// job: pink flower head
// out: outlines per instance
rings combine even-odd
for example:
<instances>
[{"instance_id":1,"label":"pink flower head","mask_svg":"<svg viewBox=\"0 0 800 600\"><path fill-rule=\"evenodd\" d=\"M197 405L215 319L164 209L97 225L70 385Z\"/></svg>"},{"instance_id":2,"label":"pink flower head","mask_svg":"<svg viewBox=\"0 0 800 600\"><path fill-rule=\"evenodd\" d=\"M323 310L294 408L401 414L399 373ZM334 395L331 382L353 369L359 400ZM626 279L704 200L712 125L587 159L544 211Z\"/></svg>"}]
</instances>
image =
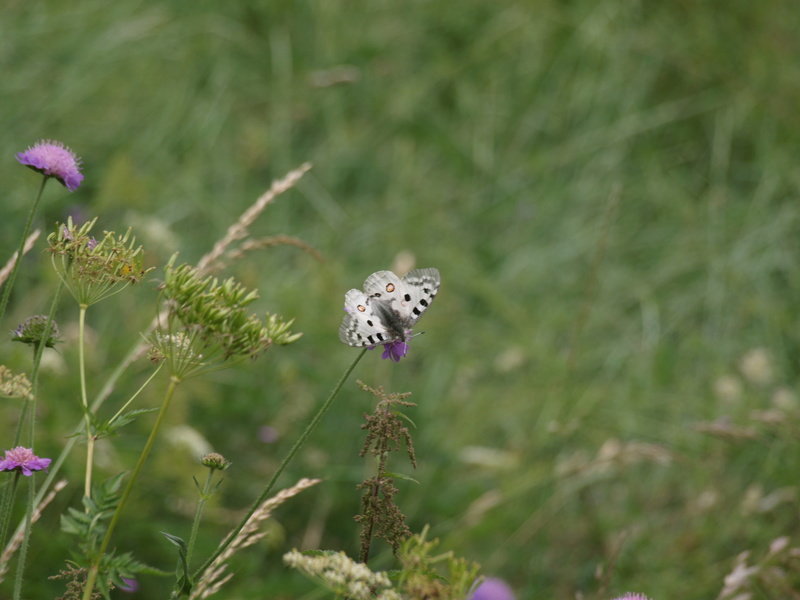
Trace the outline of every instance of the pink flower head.
<instances>
[{"instance_id":1,"label":"pink flower head","mask_svg":"<svg viewBox=\"0 0 800 600\"><path fill-rule=\"evenodd\" d=\"M637 593L631 593L629 592L624 595L617 598L614 600L651 600L647 596Z\"/></svg>"},{"instance_id":2,"label":"pink flower head","mask_svg":"<svg viewBox=\"0 0 800 600\"><path fill-rule=\"evenodd\" d=\"M496 578L487 578L475 589L473 594L469 600L515 600L513 593L509 586L501 580Z\"/></svg>"},{"instance_id":3,"label":"pink flower head","mask_svg":"<svg viewBox=\"0 0 800 600\"><path fill-rule=\"evenodd\" d=\"M5 452L5 458L0 461L0 471L7 471L20 470L24 476L31 476L33 471L42 470L46 471L51 462L50 458L40 458L33 454L32 449L19 446Z\"/></svg>"},{"instance_id":4,"label":"pink flower head","mask_svg":"<svg viewBox=\"0 0 800 600\"><path fill-rule=\"evenodd\" d=\"M23 152L16 155L17 160L22 164L41 173L46 177L52 177L58 179L69 191L75 191L81 184L83 177L80 171L81 162L70 148L59 142L47 140L42 140Z\"/></svg>"}]
</instances>

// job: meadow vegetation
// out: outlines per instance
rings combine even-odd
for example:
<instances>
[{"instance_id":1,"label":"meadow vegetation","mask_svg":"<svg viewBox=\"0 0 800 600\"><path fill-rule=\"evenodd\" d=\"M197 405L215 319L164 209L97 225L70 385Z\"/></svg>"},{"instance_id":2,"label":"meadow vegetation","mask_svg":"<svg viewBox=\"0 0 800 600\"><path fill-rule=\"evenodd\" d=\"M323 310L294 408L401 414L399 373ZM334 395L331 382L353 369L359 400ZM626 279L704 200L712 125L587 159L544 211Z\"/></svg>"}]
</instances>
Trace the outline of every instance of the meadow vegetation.
<instances>
[{"instance_id":1,"label":"meadow vegetation","mask_svg":"<svg viewBox=\"0 0 800 600\"><path fill-rule=\"evenodd\" d=\"M800 7L784 2L498 1L441 1L107 2L82 0L66 3L8 3L0 10L2 234L1 264L15 251L37 182L13 157L39 138L61 140L82 157L85 180L75 193L51 182L33 223L44 234L24 259L0 330L10 332L32 314L48 314L58 281L43 242L57 222L97 220L96 231L133 229L150 271L141 283L91 308L86 324L89 396L94 396L154 319L165 265L176 251L187 264L195 264L272 183L307 162L313 166L249 227L262 244L229 259L218 275L260 290L254 309L284 316L303 337L290 345L184 384L176 395L114 537L114 546L159 569L174 570L178 553L159 531L188 538L198 494L191 477L206 478L198 457L213 450L232 463L206 508L193 556L204 561L251 504L358 352L337 339L344 294L376 270L437 267L443 285L405 359L396 365L368 351L320 424L277 482L283 489L306 477L323 480L275 509L262 540L237 554L220 598L325 598L281 557L293 548L359 552L359 483L374 474L374 462L358 457L366 435L359 427L377 401L354 381L409 396L417 469L399 462L396 499L410 529L481 565L481 574L506 580L520 599L609 599L634 590L656 599L717 599L741 552L765 568L752 573L753 598L797 598L800 587L794 548L799 534L800 329L797 310L800 287ZM55 316L65 343L44 352L37 398L36 454L55 458L83 418L78 371L76 304L65 296ZM62 569L74 540L59 533L61 513L81 506L85 445L80 442L60 471L69 482L34 525L26 570L25 598L55 598L65 585L47 578ZM96 445L96 478L132 470L156 418L149 412ZM102 412L109 419L154 371L143 357L121 374ZM0 400L0 450L10 448L20 411L19 399ZM0 363L20 373L29 370L31 352L22 344L0 344ZM167 598L175 579L143 574L135 598ZM378 541L370 553L370 566L383 571L397 568L389 545ZM169 381L157 376L136 407L157 408ZM0 598L12 597L8 580L0 585Z\"/></svg>"}]
</instances>

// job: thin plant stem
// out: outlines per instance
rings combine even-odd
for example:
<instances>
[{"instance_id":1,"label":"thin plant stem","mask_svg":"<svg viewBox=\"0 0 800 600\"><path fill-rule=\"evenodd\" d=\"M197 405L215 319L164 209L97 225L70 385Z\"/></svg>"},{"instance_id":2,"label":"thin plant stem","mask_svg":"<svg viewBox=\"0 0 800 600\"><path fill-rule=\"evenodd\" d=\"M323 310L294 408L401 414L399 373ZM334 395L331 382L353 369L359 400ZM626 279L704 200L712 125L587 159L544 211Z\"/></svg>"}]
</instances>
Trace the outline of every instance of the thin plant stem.
<instances>
[{"instance_id":1,"label":"thin plant stem","mask_svg":"<svg viewBox=\"0 0 800 600\"><path fill-rule=\"evenodd\" d=\"M364 348L351 365L344 373L334 389L312 419L301 436L295 443L275 472L260 495L252 505L248 512L236 527L205 562L196 571L192 577L192 582L196 581L225 550L235 538L258 508L269 496L278 478L289 463L306 441L330 407L333 401L342 388L345 382L366 352L368 348Z\"/></svg>"},{"instance_id":2,"label":"thin plant stem","mask_svg":"<svg viewBox=\"0 0 800 600\"><path fill-rule=\"evenodd\" d=\"M83 409L87 443L87 449L85 475L84 495L88 498L91 496L91 490L95 437L92 432L91 421L91 417L88 405L86 378L85 353L85 317L88 306L81 303L79 315L79 341L78 346L82 409ZM85 512L89 511L88 504Z\"/></svg>"},{"instance_id":3,"label":"thin plant stem","mask_svg":"<svg viewBox=\"0 0 800 600\"><path fill-rule=\"evenodd\" d=\"M19 446L24 426L29 410L31 414L29 425L29 445L33 448L35 424L35 402L37 387L38 371L44 349L44 345L40 343L35 346L31 378L32 386L32 396L24 402L15 434L14 441L14 446ZM60 300L63 284L60 283L57 288L43 333L42 341L49 337L56 308ZM21 256L19 252L13 270L6 285L3 298L3 307L0 311L0 317L2 317L15 276ZM29 216L25 236L30 228L34 211L39 202L46 182L48 178L44 177L35 203Z\"/></svg>"},{"instance_id":4,"label":"thin plant stem","mask_svg":"<svg viewBox=\"0 0 800 600\"><path fill-rule=\"evenodd\" d=\"M200 496L188 544L186 558L186 564L190 566L193 549L196 539L202 514L206 503L208 499L215 470L214 468L209 468L209 472L203 489Z\"/></svg>"},{"instance_id":5,"label":"thin plant stem","mask_svg":"<svg viewBox=\"0 0 800 600\"><path fill-rule=\"evenodd\" d=\"M13 446L14 447L21 445L22 436L25 424L27 421L28 411L32 409L33 400L30 398L25 398L21 409L20 416L15 432Z\"/></svg>"},{"instance_id":6,"label":"thin plant stem","mask_svg":"<svg viewBox=\"0 0 800 600\"><path fill-rule=\"evenodd\" d=\"M122 414L133 401L147 386L160 371L165 363L161 362L151 375L140 387L131 397L117 412L108 422L109 425L113 424Z\"/></svg>"},{"instance_id":7,"label":"thin plant stem","mask_svg":"<svg viewBox=\"0 0 800 600\"><path fill-rule=\"evenodd\" d=\"M28 235L30 231L33 218L43 193L44 189L49 177L44 176L41 183L38 194L29 212L16 258L12 271L5 285L2 300L0 303L0 319L3 317L9 300L11 290L14 284L17 272L24 253L25 245Z\"/></svg>"},{"instance_id":8,"label":"thin plant stem","mask_svg":"<svg viewBox=\"0 0 800 600\"><path fill-rule=\"evenodd\" d=\"M0 528L0 549L4 549L6 544L8 529L10 522L12 507L20 475L20 471L17 471L10 485L7 486L7 492L3 495L2 508L2 525Z\"/></svg>"},{"instance_id":9,"label":"thin plant stem","mask_svg":"<svg viewBox=\"0 0 800 600\"><path fill-rule=\"evenodd\" d=\"M43 341L48 339L52 330L56 310L60 302L64 287L64 283L60 280L55 292L46 323L43 332ZM32 383L32 388L34 401L37 395L38 383L38 375L44 350L46 346L45 344L37 344L35 351L33 362L31 379ZM33 431L31 428L31 443L33 443Z\"/></svg>"},{"instance_id":10,"label":"thin plant stem","mask_svg":"<svg viewBox=\"0 0 800 600\"><path fill-rule=\"evenodd\" d=\"M15 580L13 596L13 600L20 600L25 564L29 542L32 523L32 511L35 494L35 474L32 473L28 478L28 509L25 516L25 530L23 540L19 549L19 555Z\"/></svg>"},{"instance_id":11,"label":"thin plant stem","mask_svg":"<svg viewBox=\"0 0 800 600\"><path fill-rule=\"evenodd\" d=\"M84 591L83 600L90 600L99 571L99 566L110 542L113 533L122 511L138 477L149 455L161 425L164 420L168 407L177 387L181 381L178 377L172 376L154 426L125 488L111 520L98 552L87 574L86 585Z\"/></svg>"}]
</instances>

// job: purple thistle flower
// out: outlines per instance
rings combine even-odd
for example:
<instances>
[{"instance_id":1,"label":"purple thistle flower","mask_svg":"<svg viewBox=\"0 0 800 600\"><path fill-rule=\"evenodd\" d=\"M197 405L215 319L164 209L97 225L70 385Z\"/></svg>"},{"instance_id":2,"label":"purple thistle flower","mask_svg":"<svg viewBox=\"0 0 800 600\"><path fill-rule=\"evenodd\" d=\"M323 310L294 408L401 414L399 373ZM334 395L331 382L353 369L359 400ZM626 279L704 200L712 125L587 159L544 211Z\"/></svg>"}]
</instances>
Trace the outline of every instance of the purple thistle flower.
<instances>
[{"instance_id":1,"label":"purple thistle flower","mask_svg":"<svg viewBox=\"0 0 800 600\"><path fill-rule=\"evenodd\" d=\"M20 470L24 476L32 476L32 471L41 470L46 470L52 461L48 458L40 458L33 454L32 449L19 446L5 452L5 458L0 461L0 471L7 471Z\"/></svg>"},{"instance_id":2,"label":"purple thistle flower","mask_svg":"<svg viewBox=\"0 0 800 600\"><path fill-rule=\"evenodd\" d=\"M500 579L494 578L487 578L476 588L469 600L515 600L514 594L508 585Z\"/></svg>"},{"instance_id":3,"label":"purple thistle flower","mask_svg":"<svg viewBox=\"0 0 800 600\"><path fill-rule=\"evenodd\" d=\"M48 140L42 140L23 152L16 155L17 160L22 164L41 173L46 177L52 177L58 179L69 191L75 191L81 184L83 177L80 171L81 161L70 148L59 142Z\"/></svg>"}]
</instances>

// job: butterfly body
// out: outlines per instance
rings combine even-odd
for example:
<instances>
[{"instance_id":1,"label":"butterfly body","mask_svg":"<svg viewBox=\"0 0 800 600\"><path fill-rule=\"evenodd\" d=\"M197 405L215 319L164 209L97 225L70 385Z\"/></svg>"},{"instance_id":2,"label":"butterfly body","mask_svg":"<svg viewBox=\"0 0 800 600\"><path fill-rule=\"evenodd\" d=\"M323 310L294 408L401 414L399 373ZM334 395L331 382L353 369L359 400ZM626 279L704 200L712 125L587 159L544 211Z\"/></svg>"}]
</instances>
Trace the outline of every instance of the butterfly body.
<instances>
[{"instance_id":1,"label":"butterfly body","mask_svg":"<svg viewBox=\"0 0 800 600\"><path fill-rule=\"evenodd\" d=\"M339 330L339 339L346 344L357 347L367 347L399 341L406 342L411 329L433 300L440 286L440 276L438 270L433 268L413 270L401 279L391 271L379 271L369 276L364 284L364 291L352 289L345 295L345 316Z\"/></svg>"}]
</instances>

